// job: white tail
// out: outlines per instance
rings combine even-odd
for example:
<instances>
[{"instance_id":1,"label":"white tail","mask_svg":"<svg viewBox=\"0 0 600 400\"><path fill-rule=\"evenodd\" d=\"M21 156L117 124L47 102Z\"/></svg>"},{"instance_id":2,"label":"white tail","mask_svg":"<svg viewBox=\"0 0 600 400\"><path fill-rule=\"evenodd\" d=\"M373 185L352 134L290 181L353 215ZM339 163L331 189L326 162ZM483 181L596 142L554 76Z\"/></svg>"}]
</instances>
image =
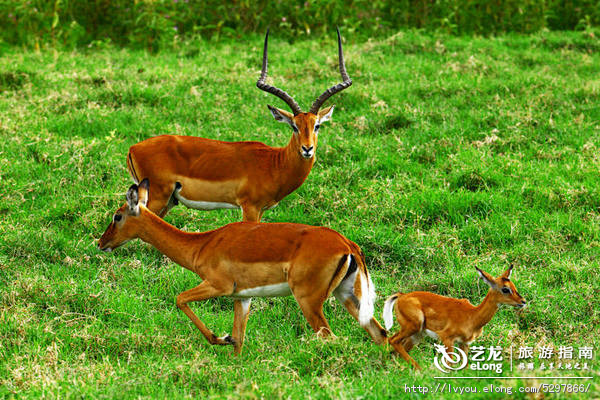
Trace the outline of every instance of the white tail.
<instances>
[{"instance_id":1,"label":"white tail","mask_svg":"<svg viewBox=\"0 0 600 400\"><path fill-rule=\"evenodd\" d=\"M386 332L373 317L374 285L369 279L359 246L331 229L291 223L260 223L242 222L230 224L215 230L201 233L189 233L181 231L161 219L147 208L150 183L145 179L138 185L134 185L127 191L127 203L114 214L112 222L97 243L101 250L112 250L137 237L152 245L174 261L202 278L202 284L178 295L176 304L194 324L212 345L233 345L235 354L241 353L251 297L272 297L293 295L311 327L320 337L333 334L323 312L323 304L333 292L347 310L371 336L376 343L386 342ZM217 337L189 307L189 303L224 296L234 298L234 328L231 336Z\"/></svg>"},{"instance_id":2,"label":"white tail","mask_svg":"<svg viewBox=\"0 0 600 400\"><path fill-rule=\"evenodd\" d=\"M384 304L384 307L382 317L384 321L384 325L386 330L389 330L393 325L393 308L395 304L397 299L397 295L393 295L388 298Z\"/></svg>"},{"instance_id":3,"label":"white tail","mask_svg":"<svg viewBox=\"0 0 600 400\"><path fill-rule=\"evenodd\" d=\"M359 323L363 328L369 325L374 313L374 305L376 294L374 289L374 285L370 277L366 271L359 271L360 280L361 288L361 296L359 302Z\"/></svg>"}]
</instances>

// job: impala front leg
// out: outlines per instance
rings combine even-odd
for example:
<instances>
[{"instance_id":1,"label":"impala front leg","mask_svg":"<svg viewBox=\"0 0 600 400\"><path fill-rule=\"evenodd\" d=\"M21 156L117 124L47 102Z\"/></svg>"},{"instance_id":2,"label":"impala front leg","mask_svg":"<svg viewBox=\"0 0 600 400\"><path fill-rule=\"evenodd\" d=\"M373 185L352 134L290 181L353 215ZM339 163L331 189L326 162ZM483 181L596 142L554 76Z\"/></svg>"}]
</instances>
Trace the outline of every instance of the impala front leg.
<instances>
[{"instance_id":1,"label":"impala front leg","mask_svg":"<svg viewBox=\"0 0 600 400\"><path fill-rule=\"evenodd\" d=\"M440 339L442 339L442 342L446 348L446 350L447 354L451 354L454 353L455 348L454 344L455 342L455 338L450 338L442 336L440 336ZM452 359L452 364L456 364L457 365L461 362L460 355L457 356L460 357L456 360ZM462 345L458 347L462 349ZM467 358L467 363L468 361L468 356Z\"/></svg>"},{"instance_id":2,"label":"impala front leg","mask_svg":"<svg viewBox=\"0 0 600 400\"><path fill-rule=\"evenodd\" d=\"M240 206L242 207L243 219L244 222L260 222L260 220L262 216L262 210L261 208L254 205L254 204L245 203Z\"/></svg>"},{"instance_id":3,"label":"impala front leg","mask_svg":"<svg viewBox=\"0 0 600 400\"><path fill-rule=\"evenodd\" d=\"M177 298L176 304L178 308L182 310L191 320L209 342L214 345L234 345L234 341L229 335L222 337L218 337L208 328L204 324L194 313L188 305L189 302L199 301L211 298L218 297L231 293L231 291L227 292L224 291L211 286L209 282L203 281L199 286L181 293Z\"/></svg>"}]
</instances>

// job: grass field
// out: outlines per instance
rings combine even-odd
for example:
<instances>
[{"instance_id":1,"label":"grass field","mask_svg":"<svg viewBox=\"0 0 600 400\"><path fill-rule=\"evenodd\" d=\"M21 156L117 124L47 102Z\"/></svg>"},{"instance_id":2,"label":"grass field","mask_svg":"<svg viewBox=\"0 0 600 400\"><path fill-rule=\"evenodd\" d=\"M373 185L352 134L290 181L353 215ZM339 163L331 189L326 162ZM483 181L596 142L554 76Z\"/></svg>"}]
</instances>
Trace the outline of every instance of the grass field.
<instances>
[{"instance_id":1,"label":"grass field","mask_svg":"<svg viewBox=\"0 0 600 400\"><path fill-rule=\"evenodd\" d=\"M250 36L239 42L191 42L155 55L110 47L67 52L52 50L36 52L4 47L0 54L0 397L98 398L173 397L218 398L396 398L405 394L404 385L437 385L433 341L427 340L410 353L425 369L419 374L386 349L373 345L363 330L333 298L324 308L337 340L316 340L293 298L254 300L243 355L235 359L229 347L211 347L174 303L177 294L198 284L200 278L174 264L146 244L136 240L112 253L100 253L95 245L131 182L124 163L127 150L134 143L159 134L173 133L227 140L258 140L277 147L287 144L292 130L270 117L266 103L285 108L283 102L255 88L260 66L262 37ZM475 265L495 275L514 262L513 281L530 306L522 312L502 307L475 344L485 346L594 346L591 371L535 371L535 376L588 376L592 397L600 396L598 354L600 350L600 179L600 40L592 34L580 32L482 39L401 33L380 41L355 42L347 36L345 61L354 86L331 99L336 106L332 121L321 129L316 165L304 185L265 215L262 222L297 222L331 227L362 246L378 292L376 315L380 315L384 298L395 291L428 290L480 303L488 287L476 277ZM329 85L338 82L334 36L289 44L272 32L269 75L305 108ZM197 231L212 229L241 219L240 211L200 212L177 206L165 219L184 230ZM223 298L192 306L217 335L231 331L233 301ZM514 378L452 381L453 385L483 388L490 383L515 387L582 381ZM464 371L453 376L478 376L484 372ZM503 376L527 375L527 371L513 371ZM491 398L481 393L468 398Z\"/></svg>"}]
</instances>

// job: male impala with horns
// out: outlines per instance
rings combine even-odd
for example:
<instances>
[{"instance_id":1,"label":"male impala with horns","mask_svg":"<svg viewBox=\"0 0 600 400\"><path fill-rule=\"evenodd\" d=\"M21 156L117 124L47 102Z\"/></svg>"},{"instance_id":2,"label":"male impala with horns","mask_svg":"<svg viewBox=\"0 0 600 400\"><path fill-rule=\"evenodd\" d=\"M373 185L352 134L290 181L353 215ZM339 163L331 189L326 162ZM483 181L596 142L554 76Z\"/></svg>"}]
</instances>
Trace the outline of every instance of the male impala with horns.
<instances>
[{"instance_id":1,"label":"male impala with horns","mask_svg":"<svg viewBox=\"0 0 600 400\"><path fill-rule=\"evenodd\" d=\"M178 202L192 208L207 210L223 208L242 209L244 221L260 221L264 210L274 207L286 196L299 187L307 177L314 163L318 132L320 125L331 118L334 106L320 108L328 98L350 86L352 82L346 73L341 38L338 29L339 68L343 82L328 89L316 99L308 112L302 112L299 106L291 96L282 90L266 83L268 31L265 38L262 69L257 87L282 99L290 108L291 112L268 106L274 118L278 121L287 123L294 131L287 146L279 148L269 146L259 142L227 142L197 137L166 135L150 138L132 146L127 157L127 166L134 180L138 183L147 178L150 183L148 209L162 217Z\"/></svg>"}]
</instances>

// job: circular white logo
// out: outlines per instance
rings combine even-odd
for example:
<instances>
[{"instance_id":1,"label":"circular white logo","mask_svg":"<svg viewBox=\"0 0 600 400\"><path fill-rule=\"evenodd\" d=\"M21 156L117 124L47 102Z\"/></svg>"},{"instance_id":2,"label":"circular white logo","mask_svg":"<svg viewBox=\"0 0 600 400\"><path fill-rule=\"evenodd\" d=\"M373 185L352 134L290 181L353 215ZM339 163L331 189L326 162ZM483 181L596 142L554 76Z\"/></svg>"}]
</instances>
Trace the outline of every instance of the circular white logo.
<instances>
[{"instance_id":1,"label":"circular white logo","mask_svg":"<svg viewBox=\"0 0 600 400\"><path fill-rule=\"evenodd\" d=\"M468 360L465 352L459 348L455 347L453 352L447 353L445 345L434 344L435 349L438 353L434 359L434 363L437 368L444 373L448 373L451 371L455 371L463 369L467 364ZM441 363L438 357L441 353Z\"/></svg>"}]
</instances>

